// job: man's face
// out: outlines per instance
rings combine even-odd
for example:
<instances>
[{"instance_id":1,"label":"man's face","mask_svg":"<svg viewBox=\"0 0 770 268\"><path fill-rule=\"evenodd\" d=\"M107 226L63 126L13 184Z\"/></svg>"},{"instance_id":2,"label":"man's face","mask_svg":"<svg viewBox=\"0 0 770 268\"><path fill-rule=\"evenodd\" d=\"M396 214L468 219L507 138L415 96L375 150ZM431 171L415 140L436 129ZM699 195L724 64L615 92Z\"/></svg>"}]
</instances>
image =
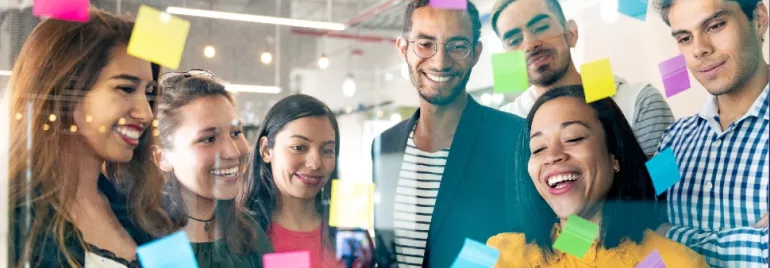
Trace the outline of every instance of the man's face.
<instances>
[{"instance_id":1,"label":"man's face","mask_svg":"<svg viewBox=\"0 0 770 268\"><path fill-rule=\"evenodd\" d=\"M427 102L439 106L448 105L464 92L473 67L477 61L482 49L481 43L473 45L475 38L473 34L471 19L467 11L436 9L429 7L416 8L413 14L411 31L406 38L399 38L397 43L401 56L408 63L411 83L416 87L421 98ZM434 55L424 58L431 53L418 55L419 51L431 51L437 49ZM467 56L463 58L459 51L467 51Z\"/></svg>"},{"instance_id":2,"label":"man's face","mask_svg":"<svg viewBox=\"0 0 770 268\"><path fill-rule=\"evenodd\" d=\"M577 29L566 29L567 25L562 25L559 18L548 6L547 1L539 0L519 0L512 3L501 12L496 23L504 48L508 51L525 51L527 63L527 70L530 83L540 86L549 86L559 81L566 73L571 63L571 57L570 48L575 46L577 39Z\"/></svg>"},{"instance_id":3,"label":"man's face","mask_svg":"<svg viewBox=\"0 0 770 268\"><path fill-rule=\"evenodd\" d=\"M764 6L757 9L759 15L751 21L743 12L737 2L722 0L701 0L697 1L676 1L671 7L668 14L673 36L677 42L679 50L685 57L687 65L694 76L707 90L711 94L716 96L728 93L742 86L754 76L758 70L762 57L760 36L767 28L767 15Z\"/></svg>"}]
</instances>

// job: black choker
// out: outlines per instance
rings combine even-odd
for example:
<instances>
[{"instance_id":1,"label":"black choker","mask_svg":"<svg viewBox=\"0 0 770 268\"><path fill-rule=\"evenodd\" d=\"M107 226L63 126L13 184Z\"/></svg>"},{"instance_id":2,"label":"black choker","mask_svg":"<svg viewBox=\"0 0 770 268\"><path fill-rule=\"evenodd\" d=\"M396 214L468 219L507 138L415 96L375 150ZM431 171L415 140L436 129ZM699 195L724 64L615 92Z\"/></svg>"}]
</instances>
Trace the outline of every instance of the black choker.
<instances>
[{"instance_id":1,"label":"black choker","mask_svg":"<svg viewBox=\"0 0 770 268\"><path fill-rule=\"evenodd\" d=\"M188 215L188 218L199 222L203 222L204 224L204 231L208 233L209 231L210 222L214 219L214 215L209 219L208 220L204 220L198 219Z\"/></svg>"}]
</instances>

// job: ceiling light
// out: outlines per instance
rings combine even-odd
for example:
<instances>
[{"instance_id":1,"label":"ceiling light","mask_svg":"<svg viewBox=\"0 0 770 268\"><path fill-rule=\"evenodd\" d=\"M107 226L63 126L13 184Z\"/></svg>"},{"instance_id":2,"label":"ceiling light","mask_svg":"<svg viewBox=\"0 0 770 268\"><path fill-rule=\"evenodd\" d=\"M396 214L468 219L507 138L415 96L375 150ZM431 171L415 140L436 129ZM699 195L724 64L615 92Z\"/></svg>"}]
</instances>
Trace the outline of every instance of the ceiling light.
<instances>
[{"instance_id":1,"label":"ceiling light","mask_svg":"<svg viewBox=\"0 0 770 268\"><path fill-rule=\"evenodd\" d=\"M324 54L322 54L320 58L319 56L318 63L319 68L323 69L327 69L329 67L330 63L330 61L328 57Z\"/></svg>"},{"instance_id":2,"label":"ceiling light","mask_svg":"<svg viewBox=\"0 0 770 268\"><path fill-rule=\"evenodd\" d=\"M168 7L165 11L171 14L182 15L220 19L226 20L243 21L249 22L273 24L297 27L320 29L339 31L346 29L347 25L340 23L334 23L318 21L301 20L277 17L263 16L225 12L206 10L175 7Z\"/></svg>"},{"instance_id":3,"label":"ceiling light","mask_svg":"<svg viewBox=\"0 0 770 268\"><path fill-rule=\"evenodd\" d=\"M390 116L390 120L394 122L400 122L402 119L401 115L399 113L395 113Z\"/></svg>"},{"instance_id":4,"label":"ceiling light","mask_svg":"<svg viewBox=\"0 0 770 268\"><path fill-rule=\"evenodd\" d=\"M394 75L392 74L393 73L387 72L384 77L386 81L392 81L394 79Z\"/></svg>"},{"instance_id":5,"label":"ceiling light","mask_svg":"<svg viewBox=\"0 0 770 268\"><path fill-rule=\"evenodd\" d=\"M213 58L215 56L216 52L215 48L212 46L210 45L205 47L203 52L205 57L209 58Z\"/></svg>"},{"instance_id":6,"label":"ceiling light","mask_svg":"<svg viewBox=\"0 0 770 268\"><path fill-rule=\"evenodd\" d=\"M11 76L11 73L13 73L9 70L0 70L0 76Z\"/></svg>"},{"instance_id":7,"label":"ceiling light","mask_svg":"<svg viewBox=\"0 0 770 268\"><path fill-rule=\"evenodd\" d=\"M354 80L352 74L348 74L348 75L344 82L343 83L342 87L343 91L343 94L348 97L352 97L355 93L356 89L356 85Z\"/></svg>"},{"instance_id":8,"label":"ceiling light","mask_svg":"<svg viewBox=\"0 0 770 268\"><path fill-rule=\"evenodd\" d=\"M272 62L273 58L272 54L268 51L267 50L262 53L260 59L261 57L261 62L266 65L270 64Z\"/></svg>"},{"instance_id":9,"label":"ceiling light","mask_svg":"<svg viewBox=\"0 0 770 268\"><path fill-rule=\"evenodd\" d=\"M226 90L235 92L254 93L259 93L276 94L281 92L281 87L271 86L245 85L239 84L226 84L225 86Z\"/></svg>"}]
</instances>

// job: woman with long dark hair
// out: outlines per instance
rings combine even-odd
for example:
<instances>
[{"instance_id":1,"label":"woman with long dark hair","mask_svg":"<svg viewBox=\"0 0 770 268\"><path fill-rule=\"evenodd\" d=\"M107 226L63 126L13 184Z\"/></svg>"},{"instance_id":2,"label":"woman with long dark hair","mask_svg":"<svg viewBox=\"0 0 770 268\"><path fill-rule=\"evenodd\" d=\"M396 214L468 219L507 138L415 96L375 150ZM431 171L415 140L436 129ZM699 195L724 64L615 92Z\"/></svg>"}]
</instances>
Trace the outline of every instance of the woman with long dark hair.
<instances>
[{"instance_id":1,"label":"woman with long dark hair","mask_svg":"<svg viewBox=\"0 0 770 268\"><path fill-rule=\"evenodd\" d=\"M530 131L530 157L528 169L532 183L518 183L515 195L527 210L521 215L528 215L527 219L522 219L523 233L504 233L490 238L487 244L499 249L501 254L496 267L634 267L656 248L668 267L708 267L702 257L688 248L657 234L653 230L660 224L657 200L651 179L645 167L646 157L621 111L612 99L607 98L587 104L581 85L555 88L542 95L536 102L527 119ZM582 259L557 250L552 246L570 215L576 215L600 226L600 235Z\"/></svg>"},{"instance_id":2,"label":"woman with long dark hair","mask_svg":"<svg viewBox=\"0 0 770 268\"><path fill-rule=\"evenodd\" d=\"M126 54L134 23L127 19L120 18L100 10L92 9L88 23L67 22L51 19L44 20L31 32L19 54L11 76L11 106L9 182L10 236L10 267L93 267L96 263L101 267L137 267L136 246L173 231L172 224L160 205L162 177L152 166L150 125L153 119L159 66Z\"/></svg>"},{"instance_id":3,"label":"woman with long dark hair","mask_svg":"<svg viewBox=\"0 0 770 268\"><path fill-rule=\"evenodd\" d=\"M244 176L249 150L235 107L234 99L221 83L217 82L212 73L202 70L194 70L187 72L164 74L160 81L162 92L159 100L158 129L158 145L155 149L155 161L163 172L167 175L164 206L175 226L186 231L200 267L262 267L262 254L272 252L272 247L262 228L255 219L246 213L244 197L248 197L251 189L242 185L251 185L252 177Z\"/></svg>"}]
</instances>

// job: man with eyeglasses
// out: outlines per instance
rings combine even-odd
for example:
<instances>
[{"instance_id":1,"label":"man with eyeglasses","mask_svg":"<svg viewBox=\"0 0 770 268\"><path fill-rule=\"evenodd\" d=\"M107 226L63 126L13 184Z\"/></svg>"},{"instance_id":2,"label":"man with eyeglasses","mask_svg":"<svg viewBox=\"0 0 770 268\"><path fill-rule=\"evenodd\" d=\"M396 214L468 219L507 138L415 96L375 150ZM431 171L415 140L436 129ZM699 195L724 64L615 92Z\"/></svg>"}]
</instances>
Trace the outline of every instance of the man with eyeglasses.
<instances>
[{"instance_id":1,"label":"man with eyeglasses","mask_svg":"<svg viewBox=\"0 0 770 268\"><path fill-rule=\"evenodd\" d=\"M427 0L413 0L406 6L403 35L397 41L398 51L409 67L410 79L420 98L420 107L412 117L387 130L375 139L372 146L373 175L379 200L375 206L376 260L380 267L449 267L460 251L466 238L483 242L496 233L515 231L516 210L513 194L505 191L510 185L527 182L528 140L523 119L479 104L467 94L466 87L471 71L481 54L482 45L479 41L481 23L478 11L469 1L466 10L449 10L430 7Z\"/></svg>"},{"instance_id":2,"label":"man with eyeglasses","mask_svg":"<svg viewBox=\"0 0 770 268\"><path fill-rule=\"evenodd\" d=\"M537 98L548 90L560 86L582 84L582 80L571 58L570 49L577 45L578 31L575 21L567 21L558 0L498 0L491 14L491 23L495 33L502 39L504 49L510 51L516 50L524 52L526 56L528 78L532 85L512 103L503 106L501 110L526 118ZM674 122L673 114L665 100L656 88L647 83L638 83L632 84L619 77L615 77L617 92L613 99L622 110L645 154L650 157L656 153L657 147L666 128Z\"/></svg>"}]
</instances>

